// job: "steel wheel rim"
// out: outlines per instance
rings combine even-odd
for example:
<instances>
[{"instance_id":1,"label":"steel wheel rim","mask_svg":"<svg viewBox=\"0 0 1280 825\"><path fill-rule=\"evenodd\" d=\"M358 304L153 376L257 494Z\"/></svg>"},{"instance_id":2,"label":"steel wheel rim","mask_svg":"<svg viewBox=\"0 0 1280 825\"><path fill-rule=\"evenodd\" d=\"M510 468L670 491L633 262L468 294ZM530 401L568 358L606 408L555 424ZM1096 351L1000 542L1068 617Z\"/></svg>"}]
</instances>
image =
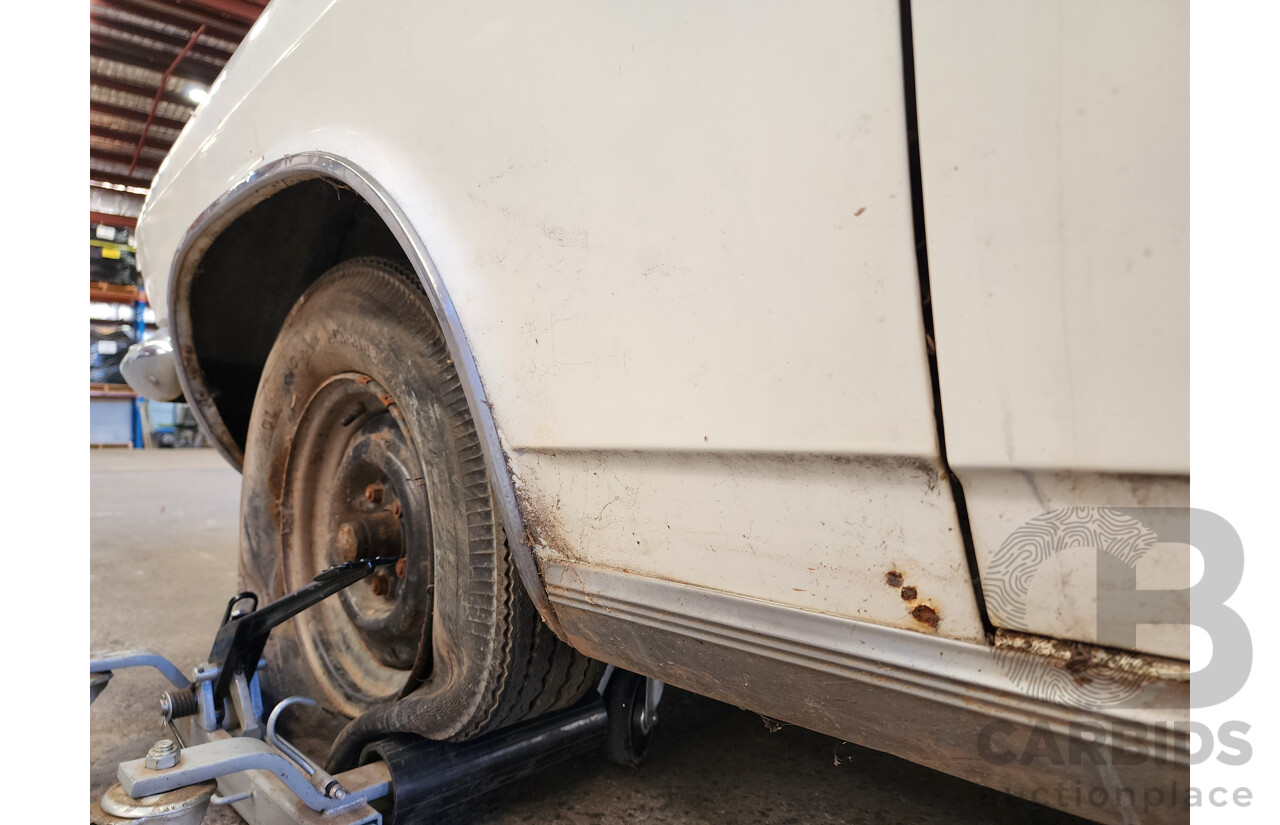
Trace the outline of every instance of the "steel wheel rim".
<instances>
[{"instance_id":1,"label":"steel wheel rim","mask_svg":"<svg viewBox=\"0 0 1280 825\"><path fill-rule=\"evenodd\" d=\"M344 373L326 380L306 402L291 440L283 482L280 517L286 590L302 587L321 569L352 558L385 555L401 557L395 569L382 571L303 612L295 620L299 642L315 679L336 710L354 717L375 703L399 696L408 680L432 609L432 542L429 500L420 455L394 399L376 382L361 373Z\"/></svg>"}]
</instances>

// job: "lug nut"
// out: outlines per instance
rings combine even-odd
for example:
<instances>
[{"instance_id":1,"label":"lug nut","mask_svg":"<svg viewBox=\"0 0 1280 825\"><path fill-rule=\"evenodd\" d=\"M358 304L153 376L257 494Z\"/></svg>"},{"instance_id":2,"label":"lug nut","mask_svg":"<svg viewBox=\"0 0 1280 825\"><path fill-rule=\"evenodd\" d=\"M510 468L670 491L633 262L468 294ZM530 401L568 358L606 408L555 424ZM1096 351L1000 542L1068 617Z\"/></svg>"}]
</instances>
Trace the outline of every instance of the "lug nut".
<instances>
[{"instance_id":1,"label":"lug nut","mask_svg":"<svg viewBox=\"0 0 1280 825\"><path fill-rule=\"evenodd\" d=\"M399 518L402 514L402 507L401 502L397 500L392 503L390 507L390 512L394 517Z\"/></svg>"},{"instance_id":2,"label":"lug nut","mask_svg":"<svg viewBox=\"0 0 1280 825\"><path fill-rule=\"evenodd\" d=\"M397 578L404 578L407 570L407 558L401 557L396 561L394 569Z\"/></svg>"},{"instance_id":3,"label":"lug nut","mask_svg":"<svg viewBox=\"0 0 1280 825\"><path fill-rule=\"evenodd\" d=\"M374 595L383 596L389 592L390 587L390 583L386 576L382 574L377 574L371 578L371 587Z\"/></svg>"},{"instance_id":4,"label":"lug nut","mask_svg":"<svg viewBox=\"0 0 1280 825\"><path fill-rule=\"evenodd\" d=\"M180 749L171 739L161 739L156 742L147 753L144 765L151 770L161 770L174 767L180 759Z\"/></svg>"},{"instance_id":5,"label":"lug nut","mask_svg":"<svg viewBox=\"0 0 1280 825\"><path fill-rule=\"evenodd\" d=\"M368 485L365 490L364 494L367 501L374 504L382 503L384 492L383 485L375 482Z\"/></svg>"}]
</instances>

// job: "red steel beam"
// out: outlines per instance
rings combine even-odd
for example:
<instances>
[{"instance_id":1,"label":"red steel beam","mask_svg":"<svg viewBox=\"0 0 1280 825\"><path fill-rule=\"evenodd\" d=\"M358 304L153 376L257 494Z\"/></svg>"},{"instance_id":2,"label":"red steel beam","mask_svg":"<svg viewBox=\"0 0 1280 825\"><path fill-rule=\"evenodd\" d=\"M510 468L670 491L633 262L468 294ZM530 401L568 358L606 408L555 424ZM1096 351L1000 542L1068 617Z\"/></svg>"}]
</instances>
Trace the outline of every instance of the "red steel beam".
<instances>
[{"instance_id":1,"label":"red steel beam","mask_svg":"<svg viewBox=\"0 0 1280 825\"><path fill-rule=\"evenodd\" d=\"M244 0L172 0L178 7L191 8L212 13L223 16L227 16L252 23L262 13L262 8Z\"/></svg>"},{"instance_id":2,"label":"red steel beam","mask_svg":"<svg viewBox=\"0 0 1280 825\"><path fill-rule=\"evenodd\" d=\"M134 229L137 225L137 218L127 216L111 214L90 210L90 223L102 224L121 228Z\"/></svg>"},{"instance_id":3,"label":"red steel beam","mask_svg":"<svg viewBox=\"0 0 1280 825\"><path fill-rule=\"evenodd\" d=\"M206 28L203 24L193 33L186 46L177 55L161 77L140 137L129 168L129 174L133 173L135 169L149 131L155 116L155 112L166 86L168 78L194 45Z\"/></svg>"}]
</instances>

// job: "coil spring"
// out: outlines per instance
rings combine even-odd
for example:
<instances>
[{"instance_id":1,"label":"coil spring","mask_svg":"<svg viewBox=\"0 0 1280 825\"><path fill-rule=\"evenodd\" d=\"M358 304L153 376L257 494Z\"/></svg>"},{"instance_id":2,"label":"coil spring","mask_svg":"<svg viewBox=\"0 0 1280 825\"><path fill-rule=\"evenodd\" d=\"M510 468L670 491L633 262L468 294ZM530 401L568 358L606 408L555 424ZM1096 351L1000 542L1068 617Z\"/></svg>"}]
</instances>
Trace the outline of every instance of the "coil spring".
<instances>
[{"instance_id":1,"label":"coil spring","mask_svg":"<svg viewBox=\"0 0 1280 825\"><path fill-rule=\"evenodd\" d=\"M161 703L162 718L167 721L194 715L198 709L198 703L196 695L190 691L179 691L177 692L166 692L162 694Z\"/></svg>"}]
</instances>

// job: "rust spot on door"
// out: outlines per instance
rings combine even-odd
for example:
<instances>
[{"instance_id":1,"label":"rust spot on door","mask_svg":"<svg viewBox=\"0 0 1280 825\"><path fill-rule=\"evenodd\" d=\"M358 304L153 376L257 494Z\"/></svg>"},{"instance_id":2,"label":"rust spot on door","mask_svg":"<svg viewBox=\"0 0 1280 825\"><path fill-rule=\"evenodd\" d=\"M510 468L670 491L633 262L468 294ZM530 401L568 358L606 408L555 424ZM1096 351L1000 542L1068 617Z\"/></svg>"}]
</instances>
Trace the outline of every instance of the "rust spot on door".
<instances>
[{"instance_id":1,"label":"rust spot on door","mask_svg":"<svg viewBox=\"0 0 1280 825\"><path fill-rule=\"evenodd\" d=\"M911 612L912 617L917 621L931 628L936 628L940 621L940 617L936 610L931 606L922 604L915 607Z\"/></svg>"}]
</instances>

